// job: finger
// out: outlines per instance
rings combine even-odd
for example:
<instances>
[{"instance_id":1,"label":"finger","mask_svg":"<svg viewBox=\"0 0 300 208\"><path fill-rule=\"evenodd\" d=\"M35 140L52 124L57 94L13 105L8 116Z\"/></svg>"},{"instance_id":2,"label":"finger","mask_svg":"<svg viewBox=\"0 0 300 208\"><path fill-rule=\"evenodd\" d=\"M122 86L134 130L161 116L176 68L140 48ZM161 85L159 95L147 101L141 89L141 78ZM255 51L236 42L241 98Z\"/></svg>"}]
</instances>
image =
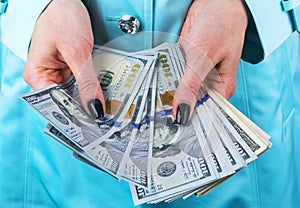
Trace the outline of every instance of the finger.
<instances>
[{"instance_id":1,"label":"finger","mask_svg":"<svg viewBox=\"0 0 300 208\"><path fill-rule=\"evenodd\" d=\"M77 65L69 64L72 66L72 70L74 74L79 90L81 102L85 110L90 113L90 115L96 119L101 119L104 115L105 107L105 103L104 96L101 89L100 84L98 80L95 72L93 63L91 55L90 55L85 62L85 63Z\"/></svg>"},{"instance_id":2,"label":"finger","mask_svg":"<svg viewBox=\"0 0 300 208\"><path fill-rule=\"evenodd\" d=\"M26 64L23 71L23 77L27 84L31 86L34 90L38 90L52 84L56 84L61 83L67 80L71 75L71 71L68 69L51 69L39 68L30 64Z\"/></svg>"},{"instance_id":3,"label":"finger","mask_svg":"<svg viewBox=\"0 0 300 208\"><path fill-rule=\"evenodd\" d=\"M35 32L31 45L28 56L28 59L24 67L23 74L24 79L34 90L38 90L51 84L57 83L55 84L61 83L65 81L69 78L71 74L70 70L64 61L57 55L58 53L51 40L46 41L38 36L37 37ZM44 47L40 47L41 45L45 45Z\"/></svg>"},{"instance_id":4,"label":"finger","mask_svg":"<svg viewBox=\"0 0 300 208\"><path fill-rule=\"evenodd\" d=\"M201 49L190 42L186 41L181 43L184 51L186 55L186 61L187 59L186 68L183 77L178 86L175 92L173 103L173 115L176 119L178 123L186 124L192 115L197 98L198 91L203 81L214 66L212 62Z\"/></svg>"},{"instance_id":5,"label":"finger","mask_svg":"<svg viewBox=\"0 0 300 208\"><path fill-rule=\"evenodd\" d=\"M205 85L209 86L216 90L218 92L224 97L226 96L226 94L224 86L223 86L221 78L216 68L213 68L209 73L205 79L204 81Z\"/></svg>"},{"instance_id":6,"label":"finger","mask_svg":"<svg viewBox=\"0 0 300 208\"><path fill-rule=\"evenodd\" d=\"M238 54L236 57L232 58L228 57L226 58L216 66L216 68L220 78L220 82L219 87L214 86L214 90L215 88L221 95L227 99L228 99L234 94L236 87L236 79L238 68L239 58Z\"/></svg>"}]
</instances>

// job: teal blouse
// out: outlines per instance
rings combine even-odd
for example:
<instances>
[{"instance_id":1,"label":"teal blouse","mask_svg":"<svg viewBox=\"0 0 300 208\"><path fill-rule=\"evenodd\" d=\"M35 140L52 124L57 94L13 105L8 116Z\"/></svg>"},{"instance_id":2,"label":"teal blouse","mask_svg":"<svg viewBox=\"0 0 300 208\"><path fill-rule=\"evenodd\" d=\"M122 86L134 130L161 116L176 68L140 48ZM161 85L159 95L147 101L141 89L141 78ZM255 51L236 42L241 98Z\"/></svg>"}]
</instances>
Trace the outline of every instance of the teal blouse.
<instances>
[{"instance_id":1,"label":"teal blouse","mask_svg":"<svg viewBox=\"0 0 300 208\"><path fill-rule=\"evenodd\" d=\"M280 0L245 0L253 16L252 27L247 30L247 38L243 53L245 60L259 63L254 64L241 60L239 66L237 78L237 89L230 101L271 136L272 148L245 168L205 196L197 198L192 196L185 200L180 199L170 203L160 203L156 205L143 205L139 207L166 207L237 208L260 207L264 208L275 207L299 207L300 185L299 175L300 141L299 137L300 109L300 70L299 66L300 48L299 34L294 31L293 19L288 12L284 11ZM31 90L21 77L32 32L36 20L50 0L31 0L23 1L9 0L5 13L0 15L0 118L0 207L52 207L96 207L134 207L127 182L119 181L100 171L73 158L70 150L42 133L47 122L17 97ZM85 4L90 11L96 43L128 50L139 50L152 47L164 41L176 41L191 1L167 0L152 1L146 0L102 1L85 0ZM141 30L135 35L129 36L120 31L116 23L123 14L131 14L141 21ZM262 53L255 53L258 49Z\"/></svg>"}]
</instances>

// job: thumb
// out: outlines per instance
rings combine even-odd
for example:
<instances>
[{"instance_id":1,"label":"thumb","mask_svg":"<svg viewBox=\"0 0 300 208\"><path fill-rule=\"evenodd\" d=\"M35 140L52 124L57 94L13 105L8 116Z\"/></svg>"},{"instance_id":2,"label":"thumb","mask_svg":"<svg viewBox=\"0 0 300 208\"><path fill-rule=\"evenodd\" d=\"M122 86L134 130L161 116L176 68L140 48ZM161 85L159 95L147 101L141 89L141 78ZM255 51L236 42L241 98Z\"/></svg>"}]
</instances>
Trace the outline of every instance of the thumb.
<instances>
[{"instance_id":1,"label":"thumb","mask_svg":"<svg viewBox=\"0 0 300 208\"><path fill-rule=\"evenodd\" d=\"M80 97L81 103L86 111L89 112L91 116L95 119L99 119L103 117L104 117L105 103L104 96L101 89L100 84L97 78L94 68L93 62L92 60L92 56L90 55L83 64L77 64L79 63L75 61L73 62L68 64L70 67L75 77L78 86Z\"/></svg>"},{"instance_id":2,"label":"thumb","mask_svg":"<svg viewBox=\"0 0 300 208\"><path fill-rule=\"evenodd\" d=\"M182 42L183 40L180 41L184 44L181 45L186 55L186 66L183 77L178 86L175 92L173 103L173 115L178 123L185 125L191 117L193 113L195 105L197 100L197 96L201 85L204 80L214 66L212 62L200 48L196 46L191 43L186 42Z\"/></svg>"}]
</instances>

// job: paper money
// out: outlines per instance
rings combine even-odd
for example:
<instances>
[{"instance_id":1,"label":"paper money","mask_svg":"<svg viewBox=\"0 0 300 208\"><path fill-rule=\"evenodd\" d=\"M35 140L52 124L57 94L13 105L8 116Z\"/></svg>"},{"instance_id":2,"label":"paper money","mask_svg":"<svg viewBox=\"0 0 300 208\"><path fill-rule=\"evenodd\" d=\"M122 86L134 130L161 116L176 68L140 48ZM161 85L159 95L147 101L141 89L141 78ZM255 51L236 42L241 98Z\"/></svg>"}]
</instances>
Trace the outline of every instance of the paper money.
<instances>
[{"instance_id":1,"label":"paper money","mask_svg":"<svg viewBox=\"0 0 300 208\"><path fill-rule=\"evenodd\" d=\"M70 79L65 85L66 86L61 87L58 85L51 85L41 90L23 95L22 99L29 104L50 122L54 126L60 131L77 146L82 149L89 144L95 141L99 137L105 134L109 128L111 127L107 125L103 125L99 126L83 109L81 105L74 100L71 96L65 92L68 91L73 91L73 88L75 81L74 79Z\"/></svg>"},{"instance_id":2,"label":"paper money","mask_svg":"<svg viewBox=\"0 0 300 208\"><path fill-rule=\"evenodd\" d=\"M79 159L84 162L87 163L92 166L103 171L104 171L101 166L100 166L91 159L82 149L77 146L57 129L53 126L50 124L49 123L46 127L45 126L44 133L50 136L68 148L73 151L73 155L78 159ZM113 174L112 176L116 178Z\"/></svg>"},{"instance_id":3,"label":"paper money","mask_svg":"<svg viewBox=\"0 0 300 208\"><path fill-rule=\"evenodd\" d=\"M189 126L185 127L181 135L176 142L165 148L169 148L169 151L162 150L162 153L151 160L152 166L151 187L147 189L135 186L131 186L131 190L134 198L135 204L139 204L159 198L174 194L182 190L188 189L191 187L204 185L216 179L217 178L211 157L207 157L209 154L207 146L203 148L201 145L205 146L205 144L200 144L199 140L190 122ZM188 141L184 141L184 134L188 134Z\"/></svg>"},{"instance_id":4,"label":"paper money","mask_svg":"<svg viewBox=\"0 0 300 208\"><path fill-rule=\"evenodd\" d=\"M133 102L147 74L148 75L152 75L156 56L131 56L127 53L121 51L105 48L107 47L97 47L93 53L93 61L95 69L103 91L106 103L105 120L110 121L112 120L114 124L111 130L108 134L86 148L92 148L100 143L114 132L124 125L131 121L126 119L126 115L131 107L134 109ZM127 122L123 121L127 120Z\"/></svg>"},{"instance_id":5,"label":"paper money","mask_svg":"<svg viewBox=\"0 0 300 208\"><path fill-rule=\"evenodd\" d=\"M122 127L115 128L112 134L107 134L101 138L97 139L94 143L85 148L85 150L89 156L99 163L103 164L107 169L117 176L126 180L130 180L131 178L129 178L120 173L120 164L126 159L123 159L127 149L131 147L131 140L134 139L136 130L143 112L151 80L154 67L151 67L148 71L149 77L143 80L140 87L138 87L137 93L135 97L132 101L131 105L133 109L133 114L127 111L120 113L121 116L118 117L119 123L123 122L123 124L125 120L126 125ZM138 172L136 177L140 180L131 180L133 182L138 182L142 183L145 179L145 174L147 174L148 170L141 170L137 168L134 170ZM123 111L128 108L122 108ZM146 165L148 167L146 162L145 166Z\"/></svg>"},{"instance_id":6,"label":"paper money","mask_svg":"<svg viewBox=\"0 0 300 208\"><path fill-rule=\"evenodd\" d=\"M240 135L245 142L251 149L257 155L259 155L269 148L272 145L269 141L270 136L263 131L249 119L247 118L226 100L221 96L214 90L210 88L208 90L208 94L212 97L216 105L218 105L220 110L224 115L231 125Z\"/></svg>"},{"instance_id":7,"label":"paper money","mask_svg":"<svg viewBox=\"0 0 300 208\"><path fill-rule=\"evenodd\" d=\"M73 77L63 84L49 86L38 91L22 95L21 98L50 122L44 132L73 151L74 157L98 169L106 172L119 180L124 180L129 182L134 204L166 202L170 202L180 197L186 198L195 195L205 194L250 163L271 146L270 136L251 121L211 87L205 84L201 87L191 120L184 126L177 123L172 116L173 95L184 73L186 63L184 54L179 43L165 43L153 49L131 53L96 45L93 54L93 61L98 79L104 94L107 108L103 120L94 120L84 110L80 103L78 87Z\"/></svg>"},{"instance_id":8,"label":"paper money","mask_svg":"<svg viewBox=\"0 0 300 208\"><path fill-rule=\"evenodd\" d=\"M153 124L155 97L156 77L156 73L152 76L148 77L146 87L140 91L141 95L143 98L139 105L140 107L137 113L136 117L132 122L133 129L130 134L129 143L123 155L123 156L118 173L123 179L141 186L148 187L149 181L150 170L149 157L151 156L150 152L149 143L151 143L151 139L153 136ZM145 108L142 107L145 106Z\"/></svg>"},{"instance_id":9,"label":"paper money","mask_svg":"<svg viewBox=\"0 0 300 208\"><path fill-rule=\"evenodd\" d=\"M218 177L213 166L213 162L207 145L204 140L200 141L191 122L186 126L182 126L174 122L171 114L172 108L172 102L174 93L178 84L177 76L175 74L175 67L173 57L168 54L168 50L162 46L158 49L159 55L157 67L158 77L156 103L156 111L154 123L154 133L151 162L152 175L151 176L151 186L147 189L132 185L131 188L135 204L139 204L176 193L182 189L187 189L196 184L200 186L212 181Z\"/></svg>"}]
</instances>

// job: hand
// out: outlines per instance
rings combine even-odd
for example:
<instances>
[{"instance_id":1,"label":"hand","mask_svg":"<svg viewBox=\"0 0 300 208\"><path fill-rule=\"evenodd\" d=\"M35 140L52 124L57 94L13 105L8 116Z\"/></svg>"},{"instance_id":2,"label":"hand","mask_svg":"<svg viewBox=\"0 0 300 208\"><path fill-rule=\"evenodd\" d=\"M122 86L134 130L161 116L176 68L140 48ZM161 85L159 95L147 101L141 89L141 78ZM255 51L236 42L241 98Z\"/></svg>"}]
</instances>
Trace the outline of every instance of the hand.
<instances>
[{"instance_id":1,"label":"hand","mask_svg":"<svg viewBox=\"0 0 300 208\"><path fill-rule=\"evenodd\" d=\"M95 73L91 55L94 42L90 19L86 9L80 0L53 0L41 15L36 23L32 38L28 59L23 72L23 76L25 80L32 88L36 90L51 84L65 81L73 74L78 84L82 104L86 111L91 113L93 117L98 118L103 117L105 106L104 97Z\"/></svg>"},{"instance_id":2,"label":"hand","mask_svg":"<svg viewBox=\"0 0 300 208\"><path fill-rule=\"evenodd\" d=\"M193 112L199 89L203 81L208 79L216 80L216 76L207 76L214 73L213 69L216 69L220 82L216 90L228 99L233 95L236 85L236 77L238 65L241 56L245 33L248 21L246 11L242 0L195 0L190 8L183 26L179 40L186 56L187 65L182 79L175 93L173 104L173 115L179 123L183 124L187 123Z\"/></svg>"}]
</instances>

